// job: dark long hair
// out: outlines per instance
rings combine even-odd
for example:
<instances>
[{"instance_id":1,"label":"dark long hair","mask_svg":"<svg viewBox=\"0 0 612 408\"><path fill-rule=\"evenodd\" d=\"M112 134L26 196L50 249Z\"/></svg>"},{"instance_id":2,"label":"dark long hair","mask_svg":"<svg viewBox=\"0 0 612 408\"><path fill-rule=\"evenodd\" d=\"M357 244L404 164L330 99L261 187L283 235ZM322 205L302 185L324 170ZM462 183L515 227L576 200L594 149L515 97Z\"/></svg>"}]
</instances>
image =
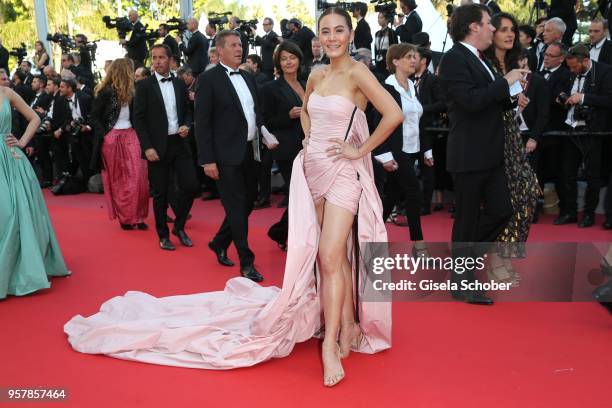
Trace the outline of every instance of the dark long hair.
<instances>
[{"instance_id":1,"label":"dark long hair","mask_svg":"<svg viewBox=\"0 0 612 408\"><path fill-rule=\"evenodd\" d=\"M323 12L320 16L317 22L317 32L320 25L321 20L326 16L328 15L335 14L339 15L345 18L345 20L350 31L354 30L353 29L351 17L347 11L341 8L337 7L330 7L326 9Z\"/></svg>"},{"instance_id":2,"label":"dark long hair","mask_svg":"<svg viewBox=\"0 0 612 408\"><path fill-rule=\"evenodd\" d=\"M508 50L506 53L504 64L507 72L513 69L518 68L522 47L520 43L519 36L518 24L515 18L510 14L502 12L492 16L491 23L497 30L501 27L502 20L506 19L511 21L512 25L512 31L514 32L515 36L512 49ZM498 62L495 52L495 44L493 43L486 51L485 53L490 60L494 63L499 72L502 72L500 60Z\"/></svg>"}]
</instances>

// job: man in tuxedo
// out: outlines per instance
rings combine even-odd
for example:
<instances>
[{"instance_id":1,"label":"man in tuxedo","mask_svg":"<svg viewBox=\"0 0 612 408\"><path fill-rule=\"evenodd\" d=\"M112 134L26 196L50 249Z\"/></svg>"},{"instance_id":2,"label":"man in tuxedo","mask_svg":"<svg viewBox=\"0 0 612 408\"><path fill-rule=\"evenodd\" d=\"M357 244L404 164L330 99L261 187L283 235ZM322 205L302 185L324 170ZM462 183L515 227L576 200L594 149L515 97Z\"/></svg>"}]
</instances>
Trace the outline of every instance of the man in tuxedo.
<instances>
[{"instance_id":1,"label":"man in tuxedo","mask_svg":"<svg viewBox=\"0 0 612 408\"><path fill-rule=\"evenodd\" d=\"M138 12L135 10L131 10L128 14L128 18L132 24L132 28L129 40L123 39L119 42L126 48L128 58L130 58L135 62L136 68L144 65L144 61L147 57L146 29L139 19Z\"/></svg>"},{"instance_id":2,"label":"man in tuxedo","mask_svg":"<svg viewBox=\"0 0 612 408\"><path fill-rule=\"evenodd\" d=\"M192 116L188 107L188 99L186 86L181 80L170 74L170 60L173 54L167 46L160 44L151 48L153 75L137 82L134 104L133 124L138 136L143 153L148 162L149 180L151 184L156 225L160 248L164 250L172 251L176 248L169 238L169 230L167 224L168 194L177 181L178 188L171 203L176 217L172 233L178 237L183 246L192 248L193 244L185 232L184 227L193 202L195 193L198 189L198 184L191 153L187 139Z\"/></svg>"},{"instance_id":3,"label":"man in tuxedo","mask_svg":"<svg viewBox=\"0 0 612 408\"><path fill-rule=\"evenodd\" d=\"M189 18L187 22L187 28L192 34L188 41L187 46L182 42L179 43L179 48L187 58L187 63L191 69L196 78L205 69L208 64L208 43L205 37L198 29L198 20L194 18Z\"/></svg>"},{"instance_id":4,"label":"man in tuxedo","mask_svg":"<svg viewBox=\"0 0 612 408\"><path fill-rule=\"evenodd\" d=\"M219 64L199 76L196 90L195 113L196 140L198 147L199 162L203 167L206 175L216 181L222 204L225 211L225 217L218 232L209 244L209 248L215 253L219 263L225 266L233 266L233 262L227 256L227 249L233 240L239 255L241 275L259 283L264 279L254 266L254 255L248 244L248 221L257 193L257 171L256 160L259 160L259 137L258 130L262 124L255 81L252 76L238 69L241 64L242 48L239 34L232 30L223 30L217 34L216 45L220 59Z\"/></svg>"},{"instance_id":5,"label":"man in tuxedo","mask_svg":"<svg viewBox=\"0 0 612 408\"><path fill-rule=\"evenodd\" d=\"M263 21L263 27L265 35L262 37L256 35L256 30L252 28L253 35L255 36L255 45L261 47L261 60L262 58L261 72L267 76L268 80L274 80L274 68L273 57L275 48L279 43L279 37L273 30L274 23L272 19L267 16Z\"/></svg>"},{"instance_id":6,"label":"man in tuxedo","mask_svg":"<svg viewBox=\"0 0 612 408\"><path fill-rule=\"evenodd\" d=\"M372 43L373 39L371 34L371 30L369 25L365 18L368 8L367 4L362 2L357 2L353 4L352 15L356 19L357 23L355 27L354 34L353 48L356 50L365 48L371 50Z\"/></svg>"},{"instance_id":7,"label":"man in tuxedo","mask_svg":"<svg viewBox=\"0 0 612 408\"><path fill-rule=\"evenodd\" d=\"M493 16L493 15L501 13L501 9L500 8L495 1L491 0L480 0L480 3L488 7L490 11L490 15Z\"/></svg>"},{"instance_id":8,"label":"man in tuxedo","mask_svg":"<svg viewBox=\"0 0 612 408\"><path fill-rule=\"evenodd\" d=\"M35 92L32 90L31 85L25 84L25 82L27 75L23 70L17 69L13 75L12 81L14 90L27 104L31 103L35 96Z\"/></svg>"},{"instance_id":9,"label":"man in tuxedo","mask_svg":"<svg viewBox=\"0 0 612 408\"><path fill-rule=\"evenodd\" d=\"M608 27L608 21L598 18L592 21L589 29L590 51L590 58L594 61L607 64L612 66L612 41L606 38Z\"/></svg>"},{"instance_id":10,"label":"man in tuxedo","mask_svg":"<svg viewBox=\"0 0 612 408\"><path fill-rule=\"evenodd\" d=\"M513 212L506 180L504 164L504 125L503 112L510 106L511 87L521 80L527 71L514 69L503 77L495 75L483 53L492 43L495 29L490 22L491 18L487 7L479 4L459 6L453 14L449 30L455 45L443 57L440 66L440 83L447 102L450 125L447 150L447 170L453 175L456 201L456 210L452 236L454 257L480 257L488 247L474 244L494 242L510 218ZM474 290L451 291L454 298L470 303L485 304L493 303L482 291ZM461 281L474 281L474 270L467 270L463 273L452 273L452 281L460 285Z\"/></svg>"},{"instance_id":11,"label":"man in tuxedo","mask_svg":"<svg viewBox=\"0 0 612 408\"><path fill-rule=\"evenodd\" d=\"M400 25L400 20L396 20L396 34L401 42L413 43L413 35L422 31L422 20L416 11L417 5L415 0L400 0L400 7L405 16L405 20L403 24Z\"/></svg>"},{"instance_id":12,"label":"man in tuxedo","mask_svg":"<svg viewBox=\"0 0 612 408\"><path fill-rule=\"evenodd\" d=\"M313 61L312 46L312 40L316 35L307 27L303 26L299 19L294 18L288 21L288 27L292 34L290 40L295 42L300 48L304 57L304 66L311 66Z\"/></svg>"},{"instance_id":13,"label":"man in tuxedo","mask_svg":"<svg viewBox=\"0 0 612 408\"><path fill-rule=\"evenodd\" d=\"M548 16L549 19L554 18L559 18L566 24L566 29L563 34L562 41L565 45L571 46L573 42L573 36L577 28L577 18L575 9L577 0L551 0Z\"/></svg>"},{"instance_id":14,"label":"man in tuxedo","mask_svg":"<svg viewBox=\"0 0 612 408\"><path fill-rule=\"evenodd\" d=\"M566 131L565 123L567 112L564 104L559 99L559 95L566 92L570 85L571 74L564 64L568 49L566 45L558 41L548 46L544 55L543 69L540 73L546 81L548 89L549 101L549 119L545 131ZM567 206L562 178L562 172L561 149L564 136L549 136L543 138L537 149L537 163L536 172L538 179L542 186L544 182L550 180L554 182L559 201L559 206L561 213L566 213Z\"/></svg>"},{"instance_id":15,"label":"man in tuxedo","mask_svg":"<svg viewBox=\"0 0 612 408\"><path fill-rule=\"evenodd\" d=\"M590 60L590 53L587 46L581 44L571 48L566 58L566 63L572 74L571 86L565 91L568 96L566 104L569 108L566 118L567 130L574 131L601 132L610 130L610 112L612 108L612 67ZM560 225L577 222L577 177L580 166L584 162L587 186L583 216L582 220L578 223L578 227L584 228L593 226L595 221L595 210L599 202L599 196L601 185L602 136L593 134L575 136L571 135L563 139L562 155L563 169L563 176L567 202L566 212L555 221L555 225Z\"/></svg>"},{"instance_id":16,"label":"man in tuxedo","mask_svg":"<svg viewBox=\"0 0 612 408\"><path fill-rule=\"evenodd\" d=\"M566 24L560 18L556 17L547 21L544 26L544 30L542 34L543 40L543 47L539 47L538 64L538 71L542 70L542 68L544 61L544 55L548 46L553 43L562 41L562 39L566 30Z\"/></svg>"},{"instance_id":17,"label":"man in tuxedo","mask_svg":"<svg viewBox=\"0 0 612 408\"><path fill-rule=\"evenodd\" d=\"M207 39L208 48L209 50L215 46L215 39L217 32L217 28L215 24L211 23L210 23L206 25L205 32Z\"/></svg>"},{"instance_id":18,"label":"man in tuxedo","mask_svg":"<svg viewBox=\"0 0 612 408\"><path fill-rule=\"evenodd\" d=\"M90 52L87 48L87 41L88 43L87 37L83 34L77 34L75 37L75 42L78 49L81 61L80 66L88 76L93 76L91 56Z\"/></svg>"},{"instance_id":19,"label":"man in tuxedo","mask_svg":"<svg viewBox=\"0 0 612 408\"><path fill-rule=\"evenodd\" d=\"M158 31L160 38L163 38L162 44L168 46L171 50L174 60L180 63L181 59L181 54L177 40L173 38L168 29L168 25L165 23L163 23L158 26Z\"/></svg>"},{"instance_id":20,"label":"man in tuxedo","mask_svg":"<svg viewBox=\"0 0 612 408\"><path fill-rule=\"evenodd\" d=\"M429 50L431 56L429 64L427 68L431 74L435 74L436 72L443 54L442 52L435 51L431 50L431 43L430 38L428 33L424 32L420 32L413 36L413 43L419 47Z\"/></svg>"}]
</instances>

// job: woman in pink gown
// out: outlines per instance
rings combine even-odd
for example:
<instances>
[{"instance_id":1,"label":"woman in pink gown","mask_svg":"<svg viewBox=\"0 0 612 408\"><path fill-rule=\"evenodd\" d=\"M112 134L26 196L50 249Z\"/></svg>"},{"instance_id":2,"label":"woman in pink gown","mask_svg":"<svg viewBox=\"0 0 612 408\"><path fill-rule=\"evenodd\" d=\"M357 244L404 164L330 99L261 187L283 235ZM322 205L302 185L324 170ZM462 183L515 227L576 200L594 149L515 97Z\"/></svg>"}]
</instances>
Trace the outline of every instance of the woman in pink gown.
<instances>
[{"instance_id":1,"label":"woman in pink gown","mask_svg":"<svg viewBox=\"0 0 612 408\"><path fill-rule=\"evenodd\" d=\"M367 353L374 353L391 347L391 304L387 302L363 301L367 273L365 265L347 257L362 242L387 242L386 230L382 218L382 207L374 183L370 154L403 120L402 111L366 67L350 59L348 48L353 36L350 16L343 9L329 8L319 18L319 37L332 64L312 73L307 84L302 120L305 135L304 148L294 162L290 189L288 250L282 289L262 286L241 276L230 280L223 291L198 294L157 298L141 292L130 292L105 302L98 313L89 317L75 316L63 327L73 348L82 353L100 353L123 359L176 366L211 369L226 369L250 366L269 359L287 356L296 344L316 336L323 336L324 385L336 385L345 376L340 359L348 356L350 350ZM384 116L375 132L369 135L364 109L369 99Z\"/></svg>"}]
</instances>

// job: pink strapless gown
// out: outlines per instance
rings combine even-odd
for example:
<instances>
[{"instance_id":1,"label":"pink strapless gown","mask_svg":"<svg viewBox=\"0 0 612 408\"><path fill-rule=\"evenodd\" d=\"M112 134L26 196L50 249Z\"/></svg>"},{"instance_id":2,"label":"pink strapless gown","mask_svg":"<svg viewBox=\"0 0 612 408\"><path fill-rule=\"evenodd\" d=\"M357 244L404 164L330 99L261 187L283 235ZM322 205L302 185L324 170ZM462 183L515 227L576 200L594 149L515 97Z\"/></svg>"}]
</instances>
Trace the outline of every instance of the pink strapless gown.
<instances>
[{"instance_id":1,"label":"pink strapless gown","mask_svg":"<svg viewBox=\"0 0 612 408\"><path fill-rule=\"evenodd\" d=\"M314 270L320 233L313 198L325 197L336 204L348 209L358 209L358 243L387 241L380 200L374 184L370 154L356 161L344 161L334 164L321 154L330 136L344 137L355 107L345 98L338 96L322 97L314 93L308 105L312 112L312 144L305 164L301 152L294 162L290 190L288 251L282 288L262 286L243 277L231 278L223 291L157 298L145 293L132 291L104 302L98 313L86 318L77 314L63 327L73 348L81 353L104 354L117 358L165 365L209 369L228 369L253 365L269 359L287 356L297 342L306 341L321 332L322 316ZM360 293L357 309L365 339L355 352L374 353L391 347L391 302L363 302L367 269L360 261L357 287ZM361 144L369 137L365 114L357 109L348 136L352 143ZM349 254L352 254L353 242L349 239Z\"/></svg>"}]
</instances>

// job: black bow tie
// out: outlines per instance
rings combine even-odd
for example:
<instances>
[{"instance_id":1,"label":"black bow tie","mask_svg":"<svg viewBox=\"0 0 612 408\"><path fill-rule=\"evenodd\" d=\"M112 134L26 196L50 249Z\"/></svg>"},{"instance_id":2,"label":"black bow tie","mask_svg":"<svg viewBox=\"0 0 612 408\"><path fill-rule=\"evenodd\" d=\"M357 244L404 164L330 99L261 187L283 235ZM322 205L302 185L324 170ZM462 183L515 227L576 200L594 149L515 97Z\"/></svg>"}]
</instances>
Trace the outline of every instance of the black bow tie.
<instances>
[{"instance_id":1,"label":"black bow tie","mask_svg":"<svg viewBox=\"0 0 612 408\"><path fill-rule=\"evenodd\" d=\"M240 75L240 71L239 70L237 71L230 71L229 73L230 77L232 75Z\"/></svg>"},{"instance_id":2,"label":"black bow tie","mask_svg":"<svg viewBox=\"0 0 612 408\"><path fill-rule=\"evenodd\" d=\"M162 82L171 82L173 78L174 77L170 76L166 78L162 78L161 77L160 82L164 83Z\"/></svg>"},{"instance_id":3,"label":"black bow tie","mask_svg":"<svg viewBox=\"0 0 612 408\"><path fill-rule=\"evenodd\" d=\"M545 70L547 69L541 71L542 76L543 75L551 74L552 72L549 70Z\"/></svg>"}]
</instances>

